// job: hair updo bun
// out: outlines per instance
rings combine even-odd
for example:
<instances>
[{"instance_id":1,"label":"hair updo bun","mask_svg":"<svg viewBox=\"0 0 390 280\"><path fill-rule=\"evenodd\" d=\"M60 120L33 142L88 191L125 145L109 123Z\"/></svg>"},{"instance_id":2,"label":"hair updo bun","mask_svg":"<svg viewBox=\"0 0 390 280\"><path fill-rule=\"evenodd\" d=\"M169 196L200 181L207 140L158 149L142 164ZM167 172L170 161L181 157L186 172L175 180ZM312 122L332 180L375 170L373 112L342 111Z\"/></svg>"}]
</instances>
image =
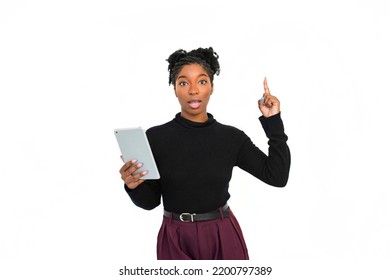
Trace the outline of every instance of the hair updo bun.
<instances>
[{"instance_id":1,"label":"hair updo bun","mask_svg":"<svg viewBox=\"0 0 390 280\"><path fill-rule=\"evenodd\" d=\"M174 85L177 78L178 74L184 65L194 64L198 64L204 67L208 74L210 78L211 82L213 82L214 74L219 75L220 71L220 66L218 61L219 55L213 50L212 46L208 48L199 48L188 52L184 50L180 49L171 54L167 60L168 64L169 78L169 83Z\"/></svg>"}]
</instances>

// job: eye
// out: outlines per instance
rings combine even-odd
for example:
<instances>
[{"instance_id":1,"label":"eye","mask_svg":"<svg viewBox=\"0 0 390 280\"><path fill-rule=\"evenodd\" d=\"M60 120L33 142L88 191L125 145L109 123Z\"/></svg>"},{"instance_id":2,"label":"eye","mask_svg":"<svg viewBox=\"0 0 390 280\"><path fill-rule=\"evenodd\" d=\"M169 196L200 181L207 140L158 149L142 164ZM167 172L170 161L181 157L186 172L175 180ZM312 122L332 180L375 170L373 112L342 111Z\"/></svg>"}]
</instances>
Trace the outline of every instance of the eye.
<instances>
[{"instance_id":1,"label":"eye","mask_svg":"<svg viewBox=\"0 0 390 280\"><path fill-rule=\"evenodd\" d=\"M188 85L188 83L184 81L180 82L179 83L180 86L184 86Z\"/></svg>"},{"instance_id":2,"label":"eye","mask_svg":"<svg viewBox=\"0 0 390 280\"><path fill-rule=\"evenodd\" d=\"M199 84L203 85L207 84L207 80L201 80L200 79Z\"/></svg>"}]
</instances>

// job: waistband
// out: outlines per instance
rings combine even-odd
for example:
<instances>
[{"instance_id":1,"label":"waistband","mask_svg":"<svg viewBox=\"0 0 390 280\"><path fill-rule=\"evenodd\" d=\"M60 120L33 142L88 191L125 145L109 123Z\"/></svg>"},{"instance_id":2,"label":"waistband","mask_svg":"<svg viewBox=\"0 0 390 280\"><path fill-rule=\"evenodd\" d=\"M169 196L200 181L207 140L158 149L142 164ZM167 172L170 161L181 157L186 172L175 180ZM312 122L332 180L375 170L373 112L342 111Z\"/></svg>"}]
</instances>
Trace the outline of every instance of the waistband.
<instances>
[{"instance_id":1,"label":"waistband","mask_svg":"<svg viewBox=\"0 0 390 280\"><path fill-rule=\"evenodd\" d=\"M224 206L216 210L210 212L202 213L182 213L180 214L172 212L169 212L164 209L164 216L171 219L171 215L173 220L178 220L184 222L190 222L205 221L218 219L224 217L228 217L229 213L228 209L229 207L227 203Z\"/></svg>"}]
</instances>

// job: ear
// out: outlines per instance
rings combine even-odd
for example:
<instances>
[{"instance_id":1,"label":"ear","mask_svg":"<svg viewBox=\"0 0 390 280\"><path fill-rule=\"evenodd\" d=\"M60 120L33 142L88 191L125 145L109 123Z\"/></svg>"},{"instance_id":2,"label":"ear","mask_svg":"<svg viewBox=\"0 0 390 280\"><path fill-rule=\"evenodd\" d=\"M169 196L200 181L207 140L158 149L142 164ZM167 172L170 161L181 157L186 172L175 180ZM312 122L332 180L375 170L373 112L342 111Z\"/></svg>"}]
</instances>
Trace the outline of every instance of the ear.
<instances>
[{"instance_id":1,"label":"ear","mask_svg":"<svg viewBox=\"0 0 390 280\"><path fill-rule=\"evenodd\" d=\"M212 83L210 94L211 96L213 93L214 87Z\"/></svg>"}]
</instances>

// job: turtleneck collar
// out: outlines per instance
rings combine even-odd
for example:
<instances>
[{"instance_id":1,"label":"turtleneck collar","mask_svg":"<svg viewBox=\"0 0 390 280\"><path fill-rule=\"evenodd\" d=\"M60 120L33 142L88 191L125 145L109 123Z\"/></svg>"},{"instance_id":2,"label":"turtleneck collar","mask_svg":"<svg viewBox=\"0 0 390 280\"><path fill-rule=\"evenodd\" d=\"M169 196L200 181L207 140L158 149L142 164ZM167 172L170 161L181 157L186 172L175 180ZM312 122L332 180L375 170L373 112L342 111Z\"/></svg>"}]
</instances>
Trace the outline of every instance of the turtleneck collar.
<instances>
[{"instance_id":1,"label":"turtleneck collar","mask_svg":"<svg viewBox=\"0 0 390 280\"><path fill-rule=\"evenodd\" d=\"M206 122L194 122L189 120L182 117L180 113L177 113L174 120L181 125L186 127L189 128L198 128L207 127L215 123L216 121L213 116L212 114L208 113L207 112L208 118Z\"/></svg>"}]
</instances>

